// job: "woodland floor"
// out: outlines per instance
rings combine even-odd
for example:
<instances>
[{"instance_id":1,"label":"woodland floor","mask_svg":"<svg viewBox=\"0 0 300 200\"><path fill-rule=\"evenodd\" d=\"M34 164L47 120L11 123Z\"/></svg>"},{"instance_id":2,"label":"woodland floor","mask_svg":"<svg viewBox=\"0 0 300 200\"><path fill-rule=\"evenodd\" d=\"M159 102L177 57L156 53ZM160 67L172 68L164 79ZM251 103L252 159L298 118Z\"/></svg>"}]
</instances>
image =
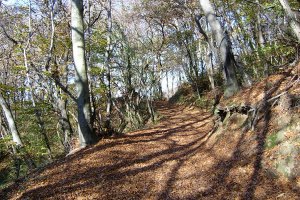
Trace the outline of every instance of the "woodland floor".
<instances>
[{"instance_id":1,"label":"woodland floor","mask_svg":"<svg viewBox=\"0 0 300 200\"><path fill-rule=\"evenodd\" d=\"M243 146L247 146L246 138L241 134L226 138L222 141L213 136L214 118L211 113L161 102L158 107L162 119L158 124L147 129L129 133L119 137L104 139L97 144L56 162L37 172L31 174L28 178L0 193L0 199L129 199L299 199L300 189L295 185L290 185L282 181L267 176L261 167L261 160L256 158L263 155L247 154L242 153Z\"/></svg>"}]
</instances>

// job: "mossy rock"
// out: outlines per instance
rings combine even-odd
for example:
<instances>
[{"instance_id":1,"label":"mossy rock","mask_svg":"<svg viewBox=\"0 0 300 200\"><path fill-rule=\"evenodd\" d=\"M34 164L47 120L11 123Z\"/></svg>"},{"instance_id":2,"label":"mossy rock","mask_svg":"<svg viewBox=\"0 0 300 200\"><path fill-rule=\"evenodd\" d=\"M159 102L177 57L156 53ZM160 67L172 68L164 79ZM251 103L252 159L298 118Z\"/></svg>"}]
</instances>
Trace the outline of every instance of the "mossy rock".
<instances>
[{"instance_id":1,"label":"mossy rock","mask_svg":"<svg viewBox=\"0 0 300 200\"><path fill-rule=\"evenodd\" d=\"M266 148L272 151L272 168L271 170L276 172L278 176L283 176L287 178L292 179L296 178L300 176L300 156L299 158L300 150L300 122L297 120L292 120L292 122L285 127L279 131L274 133L267 137L266 142Z\"/></svg>"},{"instance_id":2,"label":"mossy rock","mask_svg":"<svg viewBox=\"0 0 300 200\"><path fill-rule=\"evenodd\" d=\"M232 84L230 86L229 84L226 88L225 86L224 95L225 96L223 97L228 98L232 96L238 92L239 90L239 89L238 85Z\"/></svg>"},{"instance_id":3,"label":"mossy rock","mask_svg":"<svg viewBox=\"0 0 300 200\"><path fill-rule=\"evenodd\" d=\"M276 166L276 170L281 174L288 178L292 179L300 176L300 161L298 157L300 153L300 149L299 145L300 139L299 137L297 141L287 141L283 143L280 146L278 153L278 159L277 159L275 164Z\"/></svg>"},{"instance_id":4,"label":"mossy rock","mask_svg":"<svg viewBox=\"0 0 300 200\"><path fill-rule=\"evenodd\" d=\"M271 149L275 147L275 146L279 144L279 142L277 138L277 136L278 138L277 133L275 133L271 134L271 135L267 137L266 143L266 147L267 149Z\"/></svg>"},{"instance_id":5,"label":"mossy rock","mask_svg":"<svg viewBox=\"0 0 300 200\"><path fill-rule=\"evenodd\" d=\"M283 142L289 139L294 139L292 138L298 137L298 133L300 133L300 121L295 120L291 120L293 121L287 125L279 131L275 133L274 133L267 137L266 146L269 150L270 149Z\"/></svg>"},{"instance_id":6,"label":"mossy rock","mask_svg":"<svg viewBox=\"0 0 300 200\"><path fill-rule=\"evenodd\" d=\"M229 116L229 117L224 120L224 124L227 128L228 129L233 130L237 130L243 127L248 118L248 116L243 114L237 113L233 113L233 114Z\"/></svg>"}]
</instances>

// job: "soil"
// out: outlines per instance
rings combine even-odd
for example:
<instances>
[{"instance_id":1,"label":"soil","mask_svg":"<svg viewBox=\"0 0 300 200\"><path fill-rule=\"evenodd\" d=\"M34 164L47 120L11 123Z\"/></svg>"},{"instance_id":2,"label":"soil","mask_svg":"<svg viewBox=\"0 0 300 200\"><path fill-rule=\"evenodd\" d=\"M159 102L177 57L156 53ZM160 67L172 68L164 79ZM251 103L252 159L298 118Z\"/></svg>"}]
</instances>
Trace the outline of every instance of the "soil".
<instances>
[{"instance_id":1,"label":"soil","mask_svg":"<svg viewBox=\"0 0 300 200\"><path fill-rule=\"evenodd\" d=\"M98 144L81 150L67 157L57 161L44 168L32 174L27 178L0 192L0 199L131 199L299 199L300 190L299 183L279 179L270 175L263 170L261 163L264 157L264 152L260 147L261 143L254 136L259 133L252 132L245 134L241 130L231 129L223 130L225 134L219 134L215 129L215 118L211 113L192 108L160 102L157 106L162 119L158 124L146 129L128 133L117 137L103 139Z\"/></svg>"}]
</instances>

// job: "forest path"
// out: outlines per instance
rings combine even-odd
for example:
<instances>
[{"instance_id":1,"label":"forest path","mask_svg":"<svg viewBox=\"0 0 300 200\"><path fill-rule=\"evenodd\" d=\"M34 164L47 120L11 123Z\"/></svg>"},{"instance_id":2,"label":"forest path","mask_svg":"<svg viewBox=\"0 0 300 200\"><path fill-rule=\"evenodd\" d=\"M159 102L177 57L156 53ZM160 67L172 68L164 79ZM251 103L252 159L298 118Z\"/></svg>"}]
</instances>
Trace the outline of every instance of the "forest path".
<instances>
[{"instance_id":1,"label":"forest path","mask_svg":"<svg viewBox=\"0 0 300 200\"><path fill-rule=\"evenodd\" d=\"M214 123L212 114L198 110L186 108L182 106L169 105L165 102L161 102L157 106L162 118L160 123L148 129L128 133L122 137L105 139L93 146L52 164L41 171L31 175L28 180L21 184L12 195L5 198L22 199L130 199L240 199L272 197L280 195L282 189L271 183L261 183L261 187L257 187L250 184L253 171L250 167L251 163L245 163L243 158L240 158L237 148L240 144L240 140L227 141L227 145L220 146L212 143L210 139Z\"/></svg>"}]
</instances>

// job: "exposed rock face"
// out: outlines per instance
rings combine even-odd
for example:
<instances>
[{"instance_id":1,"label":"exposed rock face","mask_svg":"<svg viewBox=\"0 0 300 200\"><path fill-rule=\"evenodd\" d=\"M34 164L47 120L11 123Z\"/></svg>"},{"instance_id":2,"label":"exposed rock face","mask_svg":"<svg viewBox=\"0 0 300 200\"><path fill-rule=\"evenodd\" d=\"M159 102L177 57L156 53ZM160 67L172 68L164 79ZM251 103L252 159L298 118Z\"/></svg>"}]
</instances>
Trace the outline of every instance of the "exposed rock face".
<instances>
[{"instance_id":1,"label":"exposed rock face","mask_svg":"<svg viewBox=\"0 0 300 200\"><path fill-rule=\"evenodd\" d=\"M267 134L265 142L265 149L266 155L262 161L262 166L271 174L277 176L283 176L289 179L300 178L300 118L299 114L294 112L292 100L288 94L281 96L276 107L277 113L273 114L272 118L273 122L273 130ZM215 114L218 116L220 123L217 133L220 135L224 134L228 128L231 130L242 130L247 132L251 128L255 106L243 105L235 106L221 107L217 107ZM261 110L261 114L257 113L259 119L264 110ZM255 152L255 146L251 151Z\"/></svg>"},{"instance_id":2,"label":"exposed rock face","mask_svg":"<svg viewBox=\"0 0 300 200\"><path fill-rule=\"evenodd\" d=\"M300 134L299 136L300 130L300 122L298 117L297 121L294 117L292 122L282 129L268 138L267 145L268 148L274 148L275 153L273 158L271 168L276 171L279 175L283 175L288 178L292 179L300 176Z\"/></svg>"},{"instance_id":3,"label":"exposed rock face","mask_svg":"<svg viewBox=\"0 0 300 200\"><path fill-rule=\"evenodd\" d=\"M279 128L283 128L288 125L291 121L291 109L292 101L290 95L287 93L286 93L280 97L278 105L278 109L280 112L280 117L277 118L277 121Z\"/></svg>"},{"instance_id":4,"label":"exposed rock face","mask_svg":"<svg viewBox=\"0 0 300 200\"><path fill-rule=\"evenodd\" d=\"M243 127L247 121L248 117L246 114L238 113L233 113L229 118L227 124L227 126L230 126L232 130L237 130L241 128L243 128Z\"/></svg>"},{"instance_id":5,"label":"exposed rock face","mask_svg":"<svg viewBox=\"0 0 300 200\"><path fill-rule=\"evenodd\" d=\"M292 179L297 177L300 176L300 163L299 158L297 159L298 155L299 157L300 150L299 146L297 147L296 141L286 141L280 145L278 153L278 157L275 162L276 171L285 176L288 178ZM298 143L300 142L299 138L297 139Z\"/></svg>"}]
</instances>

